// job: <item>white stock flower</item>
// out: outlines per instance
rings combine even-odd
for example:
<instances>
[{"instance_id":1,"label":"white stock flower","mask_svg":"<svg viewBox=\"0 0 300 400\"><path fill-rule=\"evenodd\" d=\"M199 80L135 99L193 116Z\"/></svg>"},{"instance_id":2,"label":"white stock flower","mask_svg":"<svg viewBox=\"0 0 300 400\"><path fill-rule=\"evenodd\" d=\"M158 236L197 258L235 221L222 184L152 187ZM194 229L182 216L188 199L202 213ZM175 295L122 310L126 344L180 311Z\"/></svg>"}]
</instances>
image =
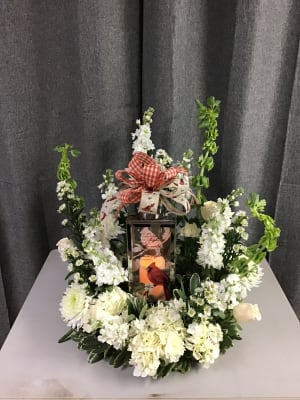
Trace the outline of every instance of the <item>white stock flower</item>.
<instances>
[{"instance_id":1,"label":"white stock flower","mask_svg":"<svg viewBox=\"0 0 300 400\"><path fill-rule=\"evenodd\" d=\"M156 151L155 158L156 162L163 167L165 167L171 164L173 160L164 149L159 149Z\"/></svg>"},{"instance_id":2,"label":"white stock flower","mask_svg":"<svg viewBox=\"0 0 300 400\"><path fill-rule=\"evenodd\" d=\"M146 153L150 150L154 150L156 148L155 147L151 139L151 132L150 125L151 124L147 123L145 124L140 126L132 135L133 142L132 146L133 150L133 153L138 152L142 152Z\"/></svg>"},{"instance_id":3,"label":"white stock flower","mask_svg":"<svg viewBox=\"0 0 300 400\"><path fill-rule=\"evenodd\" d=\"M197 259L196 261L199 265L212 267L216 269L221 269L223 266L223 255L225 248L225 240L224 235L230 227L233 214L230 207L227 199L218 199L214 212L210 219L202 225L202 229L199 241L199 248L197 254Z\"/></svg>"},{"instance_id":4,"label":"white stock flower","mask_svg":"<svg viewBox=\"0 0 300 400\"><path fill-rule=\"evenodd\" d=\"M58 212L61 213L66 210L66 204L64 203L60 205L58 209Z\"/></svg>"},{"instance_id":5,"label":"white stock flower","mask_svg":"<svg viewBox=\"0 0 300 400\"><path fill-rule=\"evenodd\" d=\"M244 303L240 303L233 308L233 315L235 319L239 322L246 322L252 320L261 320L261 315L257 304Z\"/></svg>"},{"instance_id":6,"label":"white stock flower","mask_svg":"<svg viewBox=\"0 0 300 400\"><path fill-rule=\"evenodd\" d=\"M89 236L83 243L84 250L88 258L92 261L94 265L96 278L96 282L98 286L107 285L112 285L116 286L123 282L128 281L128 271L123 268L121 262L108 247L104 247L103 243L97 240L95 236L91 232Z\"/></svg>"},{"instance_id":7,"label":"white stock flower","mask_svg":"<svg viewBox=\"0 0 300 400\"><path fill-rule=\"evenodd\" d=\"M63 197L66 196L69 198L73 196L74 196L74 191L70 183L64 180L63 181L59 181L56 188L57 196L59 200L63 200Z\"/></svg>"},{"instance_id":8,"label":"white stock flower","mask_svg":"<svg viewBox=\"0 0 300 400\"><path fill-rule=\"evenodd\" d=\"M63 318L67 323L67 325L73 328L77 328L82 326L84 322L86 313L88 309L91 298L87 296L85 291L83 287L76 283L72 283L66 290L62 298L60 305L60 311Z\"/></svg>"},{"instance_id":9,"label":"white stock flower","mask_svg":"<svg viewBox=\"0 0 300 400\"><path fill-rule=\"evenodd\" d=\"M95 257L93 260L95 267L96 274L97 280L96 282L98 286L107 285L112 285L116 286L123 282L128 281L128 274L126 270L122 266L121 262L115 257L113 253L106 257L101 260L101 257Z\"/></svg>"}]
</instances>

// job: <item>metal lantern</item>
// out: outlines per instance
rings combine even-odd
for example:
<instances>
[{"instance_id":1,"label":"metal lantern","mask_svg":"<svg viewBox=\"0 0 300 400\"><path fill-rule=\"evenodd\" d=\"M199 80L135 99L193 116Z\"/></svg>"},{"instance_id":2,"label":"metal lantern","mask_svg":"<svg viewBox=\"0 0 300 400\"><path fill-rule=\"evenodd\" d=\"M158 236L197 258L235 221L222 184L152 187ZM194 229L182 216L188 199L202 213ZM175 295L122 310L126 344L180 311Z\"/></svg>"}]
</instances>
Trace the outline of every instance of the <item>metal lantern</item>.
<instances>
[{"instance_id":1,"label":"metal lantern","mask_svg":"<svg viewBox=\"0 0 300 400\"><path fill-rule=\"evenodd\" d=\"M174 279L175 269L175 236L176 218L158 218L149 214L145 214L141 216L132 216L128 217L127 222L128 263L129 269L129 280L131 293L136 296L146 296L149 301L168 300L171 298L171 284Z\"/></svg>"}]
</instances>

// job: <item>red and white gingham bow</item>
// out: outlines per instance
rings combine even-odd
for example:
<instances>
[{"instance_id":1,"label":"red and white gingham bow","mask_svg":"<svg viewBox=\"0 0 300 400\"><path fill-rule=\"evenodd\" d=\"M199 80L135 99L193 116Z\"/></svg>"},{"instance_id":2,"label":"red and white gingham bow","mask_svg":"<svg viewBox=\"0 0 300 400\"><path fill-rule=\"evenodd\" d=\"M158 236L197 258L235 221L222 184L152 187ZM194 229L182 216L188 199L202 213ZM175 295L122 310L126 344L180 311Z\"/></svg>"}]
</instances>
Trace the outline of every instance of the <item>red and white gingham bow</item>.
<instances>
[{"instance_id":1,"label":"red and white gingham bow","mask_svg":"<svg viewBox=\"0 0 300 400\"><path fill-rule=\"evenodd\" d=\"M123 170L118 170L115 175L117 179L125 183L127 187L126 189L120 191L119 197L122 205L128 204L137 203L141 200L142 191L153 192L160 191L162 195L162 190L167 188L169 184L175 181L179 173L186 175L187 171L182 167L171 167L164 171L160 167L153 158L142 152L136 152L134 155L127 168ZM172 196L166 196L176 201L177 196L173 187ZM182 205L182 189L180 192L181 197L181 201L179 201ZM172 213L176 209L172 206ZM186 214L187 210L182 214ZM166 205L164 201L161 202Z\"/></svg>"}]
</instances>

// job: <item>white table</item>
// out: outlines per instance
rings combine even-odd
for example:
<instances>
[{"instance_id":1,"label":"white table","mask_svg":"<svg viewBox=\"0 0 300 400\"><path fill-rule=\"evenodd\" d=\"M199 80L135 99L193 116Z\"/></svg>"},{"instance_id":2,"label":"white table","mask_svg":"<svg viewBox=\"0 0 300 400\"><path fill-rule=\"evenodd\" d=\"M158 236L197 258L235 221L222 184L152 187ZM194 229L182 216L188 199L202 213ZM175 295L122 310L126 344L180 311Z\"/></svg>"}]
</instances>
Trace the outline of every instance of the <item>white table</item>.
<instances>
[{"instance_id":1,"label":"white table","mask_svg":"<svg viewBox=\"0 0 300 400\"><path fill-rule=\"evenodd\" d=\"M235 342L235 346L217 360L210 369L195 370L185 375L174 374L162 380L153 381L149 378L136 378L132 376L132 369L114 369L104 361L91 365L86 362L86 353L77 349L73 341L58 345L57 339L63 335L67 330L59 315L58 305L66 285L64 278L66 274L65 265L60 261L57 251L52 251L40 273L0 353L0 399L20 398L24 399L43 398L118 399L227 399L300 399L300 329L299 322L291 308L268 265L264 262L265 276L261 286L250 293L248 300L259 304L263 319L259 322L251 322L244 325L243 340Z\"/></svg>"}]
</instances>

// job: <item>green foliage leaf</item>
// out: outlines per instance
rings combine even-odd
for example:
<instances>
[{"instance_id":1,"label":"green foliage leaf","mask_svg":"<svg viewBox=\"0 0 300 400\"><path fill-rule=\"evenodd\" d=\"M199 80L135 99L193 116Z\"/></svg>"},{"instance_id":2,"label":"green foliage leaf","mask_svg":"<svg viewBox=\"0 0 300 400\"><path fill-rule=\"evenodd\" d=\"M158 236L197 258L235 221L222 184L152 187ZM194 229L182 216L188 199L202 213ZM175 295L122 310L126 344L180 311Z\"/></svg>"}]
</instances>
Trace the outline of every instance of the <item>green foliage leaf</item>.
<instances>
[{"instance_id":1,"label":"green foliage leaf","mask_svg":"<svg viewBox=\"0 0 300 400\"><path fill-rule=\"evenodd\" d=\"M204 130L204 135L205 139L202 148L205 153L200 155L196 163L199 169L199 173L192 178L192 184L197 191L197 199L200 206L206 200L201 190L209 188L209 180L207 176L205 176L205 171L211 171L214 166L214 160L212 156L217 152L218 148L216 141L219 134L218 131L218 120L220 109L220 101L215 99L214 97L210 97L207 101L207 105L202 104L199 100L196 100L196 104L198 111L198 124L199 128Z\"/></svg>"},{"instance_id":2,"label":"green foliage leaf","mask_svg":"<svg viewBox=\"0 0 300 400\"><path fill-rule=\"evenodd\" d=\"M91 363L95 363L103 359L104 358L103 353L99 353L96 351L92 350L88 355L88 362Z\"/></svg>"},{"instance_id":3,"label":"green foliage leaf","mask_svg":"<svg viewBox=\"0 0 300 400\"><path fill-rule=\"evenodd\" d=\"M63 343L71 339L76 335L76 331L73 329L71 329L63 335L58 341L58 343Z\"/></svg>"},{"instance_id":4,"label":"green foliage leaf","mask_svg":"<svg viewBox=\"0 0 300 400\"><path fill-rule=\"evenodd\" d=\"M70 152L71 155L75 158L79 156L81 154L79 150L75 149L71 149Z\"/></svg>"},{"instance_id":5,"label":"green foliage leaf","mask_svg":"<svg viewBox=\"0 0 300 400\"><path fill-rule=\"evenodd\" d=\"M180 298L184 301L188 300L187 299L187 297L184 286L183 277L181 275L177 274L175 276L178 281L180 285L180 289L178 288L174 289L173 292L174 296L178 299Z\"/></svg>"},{"instance_id":6,"label":"green foliage leaf","mask_svg":"<svg viewBox=\"0 0 300 400\"><path fill-rule=\"evenodd\" d=\"M130 358L130 352L128 352L127 347L124 347L123 349L117 352L112 356L111 361L111 366L112 364L114 368L118 368L122 366L127 364Z\"/></svg>"},{"instance_id":7,"label":"green foliage leaf","mask_svg":"<svg viewBox=\"0 0 300 400\"><path fill-rule=\"evenodd\" d=\"M247 249L247 254L253 261L257 262L261 262L268 252L274 251L277 246L277 241L280 235L280 230L277 226L276 228L274 219L270 216L265 214L264 211L266 206L266 202L264 199L260 199L258 194L254 193L251 193L248 198L246 203L250 209L252 216L260 221L264 224L264 232L257 245L251 246Z\"/></svg>"},{"instance_id":8,"label":"green foliage leaf","mask_svg":"<svg viewBox=\"0 0 300 400\"><path fill-rule=\"evenodd\" d=\"M136 318L141 319L143 318L147 309L147 302L145 298L146 297L136 297L132 296L127 298L128 314L128 315L133 316Z\"/></svg>"},{"instance_id":9,"label":"green foliage leaf","mask_svg":"<svg viewBox=\"0 0 300 400\"><path fill-rule=\"evenodd\" d=\"M190 281L190 292L192 296L194 294L196 289L200 286L200 277L198 273L195 273L191 276Z\"/></svg>"}]
</instances>

